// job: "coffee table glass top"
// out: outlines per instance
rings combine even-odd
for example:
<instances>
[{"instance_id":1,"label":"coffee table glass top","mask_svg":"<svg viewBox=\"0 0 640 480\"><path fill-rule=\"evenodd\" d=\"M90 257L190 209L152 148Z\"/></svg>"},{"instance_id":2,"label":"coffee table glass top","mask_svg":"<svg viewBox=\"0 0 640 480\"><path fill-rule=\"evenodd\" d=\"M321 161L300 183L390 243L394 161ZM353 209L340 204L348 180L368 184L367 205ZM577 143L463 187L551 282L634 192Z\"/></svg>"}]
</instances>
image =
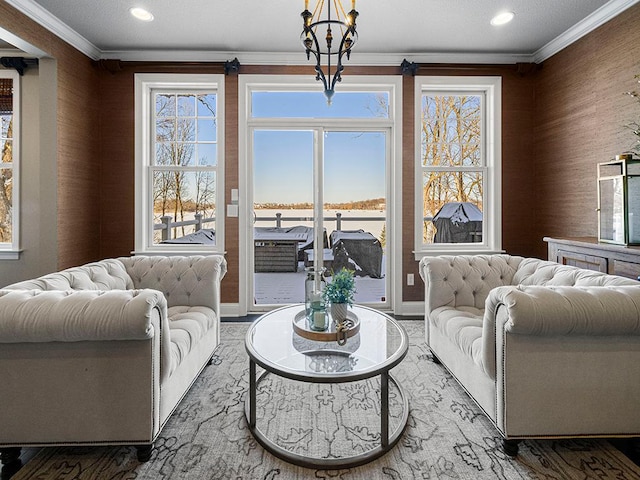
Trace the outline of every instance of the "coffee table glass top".
<instances>
[{"instance_id":1,"label":"coffee table glass top","mask_svg":"<svg viewBox=\"0 0 640 480\"><path fill-rule=\"evenodd\" d=\"M403 359L408 349L407 333L392 317L371 308L360 306L353 306L350 310L360 320L360 330L342 346L333 341L325 342L310 340L301 336L294 332L292 323L296 316L304 309L304 305L297 304L278 309L268 313L256 320L247 333L246 342L247 352L257 364L268 370L276 372L280 375L294 379L321 382L353 381L359 378L367 378L379 372L391 369Z\"/></svg>"}]
</instances>

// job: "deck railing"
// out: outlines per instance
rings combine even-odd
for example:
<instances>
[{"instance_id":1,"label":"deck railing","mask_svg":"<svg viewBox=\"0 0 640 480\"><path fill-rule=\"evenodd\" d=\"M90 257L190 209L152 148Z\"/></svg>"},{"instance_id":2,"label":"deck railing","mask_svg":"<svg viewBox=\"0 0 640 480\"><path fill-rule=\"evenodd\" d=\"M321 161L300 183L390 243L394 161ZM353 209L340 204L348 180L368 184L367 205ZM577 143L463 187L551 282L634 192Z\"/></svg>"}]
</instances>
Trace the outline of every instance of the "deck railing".
<instances>
[{"instance_id":1,"label":"deck railing","mask_svg":"<svg viewBox=\"0 0 640 480\"><path fill-rule=\"evenodd\" d=\"M195 225L195 231L198 231L202 229L204 224L215 222L215 217L204 218L203 214L196 213L193 220L189 220L177 222L173 222L173 217L167 215L160 217L161 223L153 225L154 230L162 230L161 237L162 241L171 240L171 232L173 228Z\"/></svg>"},{"instance_id":2,"label":"deck railing","mask_svg":"<svg viewBox=\"0 0 640 480\"><path fill-rule=\"evenodd\" d=\"M160 223L153 225L154 231L158 230L162 230L162 241L171 239L172 228L195 225L195 231L201 230L204 224L215 222L215 217L204 218L203 214L196 213L193 220L188 220L177 222L173 222L173 217L168 215L160 217ZM338 212L333 216L328 216L323 218L323 222L335 222L336 226L336 230L342 230L343 222L386 221L386 216L351 216L345 217L342 213ZM314 217L298 216L285 216L281 213L276 213L275 216L254 216L254 223L259 222L275 222L276 228L282 228L283 222L314 222Z\"/></svg>"},{"instance_id":3,"label":"deck railing","mask_svg":"<svg viewBox=\"0 0 640 480\"><path fill-rule=\"evenodd\" d=\"M380 221L384 222L387 218L384 216L354 216L345 217L338 211L335 216L322 217L324 222L336 222L336 230L342 230L342 222L353 222L376 221ZM313 222L315 217L306 217L284 216L280 213L276 213L275 216L264 217L254 216L254 223L261 221L275 221L275 225L277 228L281 228L283 222Z\"/></svg>"}]
</instances>

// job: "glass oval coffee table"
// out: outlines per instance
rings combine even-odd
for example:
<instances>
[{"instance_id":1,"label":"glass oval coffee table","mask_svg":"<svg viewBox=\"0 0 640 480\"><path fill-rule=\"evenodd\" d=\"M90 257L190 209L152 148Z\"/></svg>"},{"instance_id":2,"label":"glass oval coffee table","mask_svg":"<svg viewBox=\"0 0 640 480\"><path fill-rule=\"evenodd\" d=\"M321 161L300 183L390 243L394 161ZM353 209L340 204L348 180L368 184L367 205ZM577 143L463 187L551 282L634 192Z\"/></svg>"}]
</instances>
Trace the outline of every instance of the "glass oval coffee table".
<instances>
[{"instance_id":1,"label":"glass oval coffee table","mask_svg":"<svg viewBox=\"0 0 640 480\"><path fill-rule=\"evenodd\" d=\"M250 431L263 447L283 460L309 468L341 468L361 465L381 456L395 445L406 427L409 410L408 400L400 385L389 372L403 360L408 350L408 337L403 327L388 315L364 306L354 306L349 313L357 318L359 329L343 346L334 341L316 341L300 335L300 321L305 322L302 304L277 309L263 315L254 322L247 332L245 344L250 361L249 380L249 394L245 403L245 413ZM341 437L348 439L341 445L346 454L332 450L315 455L309 439L315 432L323 430L332 447L340 429L345 430L343 423L365 413L371 416L373 411L377 425L347 427ZM348 394L340 395L333 389L334 385L361 381L376 382L370 387L351 384L344 386ZM331 427L324 427L318 419L324 411L334 414ZM276 425L275 433L264 430L257 420L265 416L269 416L270 425ZM288 422L292 433L283 442L288 448L277 442L285 435L277 429ZM390 386L393 387L394 424L390 432ZM316 394L305 392L304 384L324 384ZM372 448L364 449L357 440L364 437L374 441ZM278 384L270 374L286 379L288 383ZM305 415L302 404L307 399L309 415ZM363 395L364 390L374 394L375 401ZM280 405L276 407L262 404L277 401ZM256 365L264 369L258 377ZM258 396L262 402L258 406Z\"/></svg>"}]
</instances>

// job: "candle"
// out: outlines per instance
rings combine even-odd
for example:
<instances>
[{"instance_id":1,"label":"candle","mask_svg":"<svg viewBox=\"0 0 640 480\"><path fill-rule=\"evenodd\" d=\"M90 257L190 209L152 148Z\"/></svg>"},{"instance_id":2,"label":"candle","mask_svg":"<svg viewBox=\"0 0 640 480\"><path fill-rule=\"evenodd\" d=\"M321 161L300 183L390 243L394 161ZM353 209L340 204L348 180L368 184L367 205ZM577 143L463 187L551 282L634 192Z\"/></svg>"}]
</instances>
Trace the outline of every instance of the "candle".
<instances>
[{"instance_id":1,"label":"candle","mask_svg":"<svg viewBox=\"0 0 640 480\"><path fill-rule=\"evenodd\" d=\"M326 315L324 311L315 311L313 315L313 320L315 329L321 330L325 329L325 315Z\"/></svg>"},{"instance_id":2,"label":"candle","mask_svg":"<svg viewBox=\"0 0 640 480\"><path fill-rule=\"evenodd\" d=\"M309 10L308 9L309 0L305 0L305 10Z\"/></svg>"},{"instance_id":3,"label":"candle","mask_svg":"<svg viewBox=\"0 0 640 480\"><path fill-rule=\"evenodd\" d=\"M322 189L323 181L323 167L321 159L316 158L314 164L314 190L316 193L314 208L314 242L313 246L314 258L315 282L315 290L320 292L321 286L321 280L322 270L324 263L324 252L323 203L323 193ZM318 131L314 135L318 142Z\"/></svg>"},{"instance_id":4,"label":"candle","mask_svg":"<svg viewBox=\"0 0 640 480\"><path fill-rule=\"evenodd\" d=\"M355 10L356 4L356 0L352 0L352 10Z\"/></svg>"}]
</instances>

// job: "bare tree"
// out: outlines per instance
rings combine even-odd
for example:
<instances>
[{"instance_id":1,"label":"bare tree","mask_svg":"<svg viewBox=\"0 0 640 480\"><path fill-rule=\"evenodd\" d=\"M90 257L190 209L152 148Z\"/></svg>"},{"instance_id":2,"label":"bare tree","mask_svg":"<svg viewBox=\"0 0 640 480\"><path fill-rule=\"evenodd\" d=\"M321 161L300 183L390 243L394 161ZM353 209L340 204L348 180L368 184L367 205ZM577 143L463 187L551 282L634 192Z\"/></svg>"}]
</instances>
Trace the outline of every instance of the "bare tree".
<instances>
[{"instance_id":1,"label":"bare tree","mask_svg":"<svg viewBox=\"0 0 640 480\"><path fill-rule=\"evenodd\" d=\"M178 167L195 166L194 159L198 139L196 137L197 105L201 105L214 117L215 95L179 93L156 94L156 142L155 165L167 167ZM155 221L160 217L169 214L177 221L184 221L186 214L191 212L207 214L206 208L210 209L215 197L215 182L212 173L199 170L189 172L179 168L168 168L164 170L156 170L153 180L154 184L153 200ZM188 230L183 226L173 232L172 236L185 235ZM206 165L202 158L198 165Z\"/></svg>"},{"instance_id":2,"label":"bare tree","mask_svg":"<svg viewBox=\"0 0 640 480\"><path fill-rule=\"evenodd\" d=\"M444 204L451 202L472 202L482 210L482 173L478 171L462 171L456 167L481 167L481 105L478 96L435 95L424 97L422 116L422 164L425 168L423 178L423 210L425 218L433 217ZM436 227L429 221L425 221L424 241L429 243L433 241ZM439 167L432 170L428 167Z\"/></svg>"},{"instance_id":3,"label":"bare tree","mask_svg":"<svg viewBox=\"0 0 640 480\"><path fill-rule=\"evenodd\" d=\"M13 172L12 168L0 168L0 242L11 242L12 238L12 204L13 182ZM0 159L0 164L12 164L13 160L12 141L4 141ZM13 116L2 116L3 130L6 123L6 138L12 139L13 121Z\"/></svg>"}]
</instances>

